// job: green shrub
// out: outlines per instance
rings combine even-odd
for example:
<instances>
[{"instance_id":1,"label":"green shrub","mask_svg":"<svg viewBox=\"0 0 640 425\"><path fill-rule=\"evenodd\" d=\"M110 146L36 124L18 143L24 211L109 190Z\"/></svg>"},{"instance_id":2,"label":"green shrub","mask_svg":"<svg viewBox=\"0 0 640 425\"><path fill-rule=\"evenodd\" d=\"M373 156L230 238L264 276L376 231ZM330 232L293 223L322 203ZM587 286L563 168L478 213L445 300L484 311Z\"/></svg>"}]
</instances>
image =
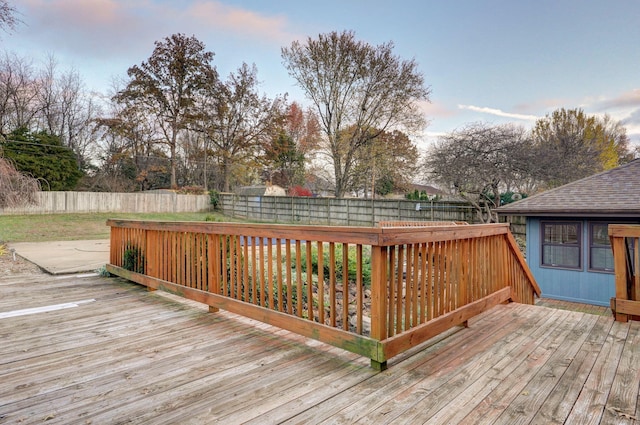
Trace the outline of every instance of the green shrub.
<instances>
[{"instance_id":1,"label":"green shrub","mask_svg":"<svg viewBox=\"0 0 640 425\"><path fill-rule=\"evenodd\" d=\"M210 203L215 211L219 208L220 196L219 192L216 190L211 190L209 191Z\"/></svg>"},{"instance_id":2,"label":"green shrub","mask_svg":"<svg viewBox=\"0 0 640 425\"><path fill-rule=\"evenodd\" d=\"M348 280L352 282L356 282L357 264L357 251L355 246L349 246L348 251L347 266ZM344 264L343 263L343 248L341 244L335 244L335 259L334 268L336 276L336 280L341 281L343 277ZM370 255L363 251L362 260L362 277L364 286L369 288L371 281L371 260ZM328 247L323 248L323 273L325 278L329 277L330 269L330 255ZM313 246L311 252L312 273L318 275L318 253L317 246ZM301 260L302 271L307 273L307 256L306 251L302 251Z\"/></svg>"},{"instance_id":3,"label":"green shrub","mask_svg":"<svg viewBox=\"0 0 640 425\"><path fill-rule=\"evenodd\" d=\"M99 268L95 270L95 273L103 277L110 277L111 275L107 270L105 265L104 265Z\"/></svg>"},{"instance_id":4,"label":"green shrub","mask_svg":"<svg viewBox=\"0 0 640 425\"><path fill-rule=\"evenodd\" d=\"M145 273L145 261L144 257L140 248L134 245L128 244L125 251L123 259L123 268L130 271L143 274Z\"/></svg>"}]
</instances>

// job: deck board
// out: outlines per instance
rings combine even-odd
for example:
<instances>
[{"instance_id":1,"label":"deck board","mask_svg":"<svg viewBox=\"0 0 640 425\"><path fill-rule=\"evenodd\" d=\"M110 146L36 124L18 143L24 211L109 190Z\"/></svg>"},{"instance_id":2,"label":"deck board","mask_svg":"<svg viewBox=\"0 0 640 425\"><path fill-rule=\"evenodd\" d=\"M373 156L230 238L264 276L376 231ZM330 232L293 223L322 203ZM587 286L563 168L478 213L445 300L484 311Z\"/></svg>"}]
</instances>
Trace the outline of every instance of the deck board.
<instances>
[{"instance_id":1,"label":"deck board","mask_svg":"<svg viewBox=\"0 0 640 425\"><path fill-rule=\"evenodd\" d=\"M368 359L228 312L209 313L206 306L158 292L151 292L117 278L69 276L53 278L45 275L39 278L0 280L0 313L85 300L96 300L66 309L0 318L0 423L151 423L155 424L192 423L306 424L310 423L547 424L637 424L640 371L640 322L618 323L609 317L545 307L514 304L500 305L469 321L469 328L455 328L389 361L389 369L379 373L370 368Z\"/></svg>"}]
</instances>

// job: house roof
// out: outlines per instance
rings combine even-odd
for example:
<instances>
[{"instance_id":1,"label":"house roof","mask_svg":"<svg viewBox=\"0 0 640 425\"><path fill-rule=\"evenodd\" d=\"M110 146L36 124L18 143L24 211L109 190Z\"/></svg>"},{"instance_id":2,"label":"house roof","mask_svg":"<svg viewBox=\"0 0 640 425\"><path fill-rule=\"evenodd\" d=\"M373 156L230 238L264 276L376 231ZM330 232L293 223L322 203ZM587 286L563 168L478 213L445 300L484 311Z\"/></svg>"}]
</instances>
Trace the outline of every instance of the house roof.
<instances>
[{"instance_id":1,"label":"house roof","mask_svg":"<svg viewBox=\"0 0 640 425\"><path fill-rule=\"evenodd\" d=\"M410 184L410 188L415 190L424 191L428 194L436 194L440 195L445 193L445 192L441 190L430 185L414 184Z\"/></svg>"},{"instance_id":2,"label":"house roof","mask_svg":"<svg viewBox=\"0 0 640 425\"><path fill-rule=\"evenodd\" d=\"M624 165L593 175L498 208L497 212L501 215L552 216L601 216L605 217L616 216L640 216L640 159L636 159Z\"/></svg>"}]
</instances>

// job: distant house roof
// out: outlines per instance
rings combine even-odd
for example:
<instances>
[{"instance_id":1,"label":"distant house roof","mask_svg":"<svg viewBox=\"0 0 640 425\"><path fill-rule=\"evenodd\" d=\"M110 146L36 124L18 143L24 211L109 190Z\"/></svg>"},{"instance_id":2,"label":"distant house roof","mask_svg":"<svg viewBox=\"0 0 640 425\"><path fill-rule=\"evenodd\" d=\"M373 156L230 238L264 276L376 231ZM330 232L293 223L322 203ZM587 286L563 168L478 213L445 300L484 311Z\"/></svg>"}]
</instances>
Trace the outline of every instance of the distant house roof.
<instances>
[{"instance_id":1,"label":"distant house roof","mask_svg":"<svg viewBox=\"0 0 640 425\"><path fill-rule=\"evenodd\" d=\"M445 192L439 189L429 185L413 184L412 183L409 187L412 189L420 191L425 191L426 194L433 195L437 194L440 195L445 193Z\"/></svg>"},{"instance_id":2,"label":"distant house roof","mask_svg":"<svg viewBox=\"0 0 640 425\"><path fill-rule=\"evenodd\" d=\"M521 200L498 208L497 212L501 215L552 216L601 216L605 217L616 216L640 216L640 158L629 163L600 173Z\"/></svg>"},{"instance_id":3,"label":"distant house roof","mask_svg":"<svg viewBox=\"0 0 640 425\"><path fill-rule=\"evenodd\" d=\"M286 191L279 186L275 185L258 185L256 186L248 186L240 187L236 188L235 193L241 195L253 197L264 196L286 196Z\"/></svg>"}]
</instances>

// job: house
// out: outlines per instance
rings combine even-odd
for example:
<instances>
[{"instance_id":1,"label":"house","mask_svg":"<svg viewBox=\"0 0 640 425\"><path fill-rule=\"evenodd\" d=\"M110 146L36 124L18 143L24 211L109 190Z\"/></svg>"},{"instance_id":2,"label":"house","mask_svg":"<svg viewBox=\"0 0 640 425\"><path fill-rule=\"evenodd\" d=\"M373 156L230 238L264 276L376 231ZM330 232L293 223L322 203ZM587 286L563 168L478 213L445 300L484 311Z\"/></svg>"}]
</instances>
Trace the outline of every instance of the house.
<instances>
[{"instance_id":1,"label":"house","mask_svg":"<svg viewBox=\"0 0 640 425\"><path fill-rule=\"evenodd\" d=\"M500 216L526 216L526 257L530 268L542 291L542 297L607 306L611 297L615 297L613 260L607 226L612 223L640 223L640 158L629 163L530 197L496 209Z\"/></svg>"},{"instance_id":2,"label":"house","mask_svg":"<svg viewBox=\"0 0 640 425\"><path fill-rule=\"evenodd\" d=\"M235 192L240 195L252 197L271 196L286 196L286 192L284 188L276 185L257 185L255 186L246 186L237 188Z\"/></svg>"}]
</instances>

